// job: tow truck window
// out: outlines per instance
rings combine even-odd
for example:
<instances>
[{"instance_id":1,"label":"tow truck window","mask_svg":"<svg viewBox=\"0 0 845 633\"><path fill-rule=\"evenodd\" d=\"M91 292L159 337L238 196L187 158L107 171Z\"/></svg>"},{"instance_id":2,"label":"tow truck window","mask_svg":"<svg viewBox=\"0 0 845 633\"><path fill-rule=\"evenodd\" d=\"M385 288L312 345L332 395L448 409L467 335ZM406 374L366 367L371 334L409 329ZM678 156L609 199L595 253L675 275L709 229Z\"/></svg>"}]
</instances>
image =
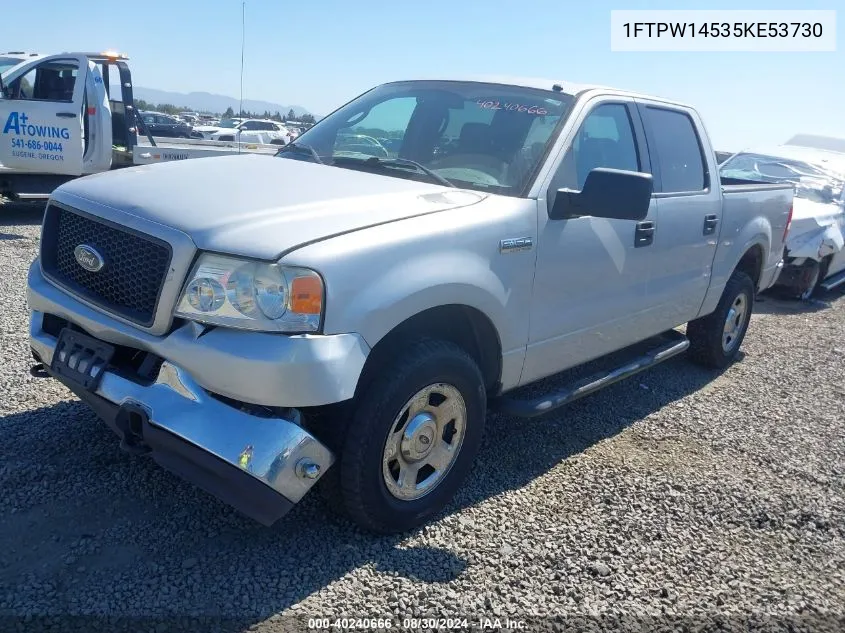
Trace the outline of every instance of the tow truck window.
<instances>
[{"instance_id":1,"label":"tow truck window","mask_svg":"<svg viewBox=\"0 0 845 633\"><path fill-rule=\"evenodd\" d=\"M573 101L573 96L554 91L482 82L415 81L386 84L364 94L322 120L300 136L290 147L279 151L278 156L286 159L319 161L336 167L369 171L388 176L430 182L445 179L456 186L511 196L523 196L560 129Z\"/></svg>"},{"instance_id":2,"label":"tow truck window","mask_svg":"<svg viewBox=\"0 0 845 633\"><path fill-rule=\"evenodd\" d=\"M9 91L12 99L49 101L54 102L71 102L78 72L78 63L74 60L52 60L37 65L24 75L12 82Z\"/></svg>"}]
</instances>

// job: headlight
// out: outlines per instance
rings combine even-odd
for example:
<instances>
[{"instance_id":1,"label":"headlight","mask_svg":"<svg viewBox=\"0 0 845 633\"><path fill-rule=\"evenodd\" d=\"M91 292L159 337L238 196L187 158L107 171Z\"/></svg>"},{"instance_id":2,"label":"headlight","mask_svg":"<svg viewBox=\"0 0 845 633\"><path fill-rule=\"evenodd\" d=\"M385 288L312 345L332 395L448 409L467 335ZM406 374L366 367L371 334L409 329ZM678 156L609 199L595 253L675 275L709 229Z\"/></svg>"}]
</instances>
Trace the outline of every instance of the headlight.
<instances>
[{"instance_id":1,"label":"headlight","mask_svg":"<svg viewBox=\"0 0 845 633\"><path fill-rule=\"evenodd\" d=\"M175 312L176 316L204 323L254 330L286 332L313 332L319 330L323 303L324 286L319 275L311 270L212 254L203 254L196 263L188 279Z\"/></svg>"}]
</instances>

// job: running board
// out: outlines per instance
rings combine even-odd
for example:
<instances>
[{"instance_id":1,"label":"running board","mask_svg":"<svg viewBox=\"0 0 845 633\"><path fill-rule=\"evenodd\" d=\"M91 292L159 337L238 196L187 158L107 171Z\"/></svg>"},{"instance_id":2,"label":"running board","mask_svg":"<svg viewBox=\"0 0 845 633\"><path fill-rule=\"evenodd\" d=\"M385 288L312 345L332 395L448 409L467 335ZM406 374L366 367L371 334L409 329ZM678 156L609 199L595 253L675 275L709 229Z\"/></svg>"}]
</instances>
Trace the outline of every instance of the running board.
<instances>
[{"instance_id":1,"label":"running board","mask_svg":"<svg viewBox=\"0 0 845 633\"><path fill-rule=\"evenodd\" d=\"M844 270L827 279L823 282L819 284L819 287L829 291L837 287L845 282L845 270Z\"/></svg>"},{"instance_id":2,"label":"running board","mask_svg":"<svg viewBox=\"0 0 845 633\"><path fill-rule=\"evenodd\" d=\"M576 382L569 386L536 399L528 400L509 398L505 396L492 401L491 410L515 416L529 418L536 417L547 413L665 361L685 351L689 346L689 340L679 332L673 330L663 335L668 341L610 371L598 373Z\"/></svg>"}]
</instances>

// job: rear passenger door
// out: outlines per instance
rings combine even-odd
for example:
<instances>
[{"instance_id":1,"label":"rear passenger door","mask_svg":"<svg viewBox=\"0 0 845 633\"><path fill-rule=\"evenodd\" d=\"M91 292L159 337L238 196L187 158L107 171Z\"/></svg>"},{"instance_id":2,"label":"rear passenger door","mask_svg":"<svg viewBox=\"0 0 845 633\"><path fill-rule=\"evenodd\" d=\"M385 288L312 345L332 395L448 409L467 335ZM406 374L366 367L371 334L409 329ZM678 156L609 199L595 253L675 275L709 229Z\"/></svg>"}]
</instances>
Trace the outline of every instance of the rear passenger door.
<instances>
[{"instance_id":1,"label":"rear passenger door","mask_svg":"<svg viewBox=\"0 0 845 633\"><path fill-rule=\"evenodd\" d=\"M710 164L706 157L713 153L706 139L697 132L703 128L698 114L691 109L638 99L637 106L644 126L653 173L657 217L654 246L657 263L653 271L649 291L657 309L652 312L661 329L669 329L697 317L710 282L713 262L719 238L722 215L721 193L718 173L711 173Z\"/></svg>"}]
</instances>

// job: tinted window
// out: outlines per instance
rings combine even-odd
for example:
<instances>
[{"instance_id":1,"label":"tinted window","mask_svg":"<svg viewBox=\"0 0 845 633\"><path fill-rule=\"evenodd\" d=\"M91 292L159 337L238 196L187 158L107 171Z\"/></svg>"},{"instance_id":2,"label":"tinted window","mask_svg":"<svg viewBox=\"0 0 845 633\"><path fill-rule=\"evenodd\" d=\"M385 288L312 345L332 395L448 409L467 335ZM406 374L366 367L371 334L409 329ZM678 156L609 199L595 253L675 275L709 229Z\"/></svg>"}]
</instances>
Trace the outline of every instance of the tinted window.
<instances>
[{"instance_id":1,"label":"tinted window","mask_svg":"<svg viewBox=\"0 0 845 633\"><path fill-rule=\"evenodd\" d=\"M663 192L687 192L704 190L707 184L703 154L694 125L689 116L681 112L648 106L645 110L646 123L649 127L656 147L652 149L656 154L659 165L660 178Z\"/></svg>"},{"instance_id":2,"label":"tinted window","mask_svg":"<svg viewBox=\"0 0 845 633\"><path fill-rule=\"evenodd\" d=\"M582 124L563 160L552 186L554 190L565 187L576 190L582 189L587 176L592 169L602 167L634 171L640 171L640 167L633 130L627 107L622 104L603 104L592 110Z\"/></svg>"},{"instance_id":3,"label":"tinted window","mask_svg":"<svg viewBox=\"0 0 845 633\"><path fill-rule=\"evenodd\" d=\"M10 91L12 98L31 100L37 100L69 102L73 100L73 94L79 66L75 60L46 61L36 66L26 74L14 81Z\"/></svg>"}]
</instances>

